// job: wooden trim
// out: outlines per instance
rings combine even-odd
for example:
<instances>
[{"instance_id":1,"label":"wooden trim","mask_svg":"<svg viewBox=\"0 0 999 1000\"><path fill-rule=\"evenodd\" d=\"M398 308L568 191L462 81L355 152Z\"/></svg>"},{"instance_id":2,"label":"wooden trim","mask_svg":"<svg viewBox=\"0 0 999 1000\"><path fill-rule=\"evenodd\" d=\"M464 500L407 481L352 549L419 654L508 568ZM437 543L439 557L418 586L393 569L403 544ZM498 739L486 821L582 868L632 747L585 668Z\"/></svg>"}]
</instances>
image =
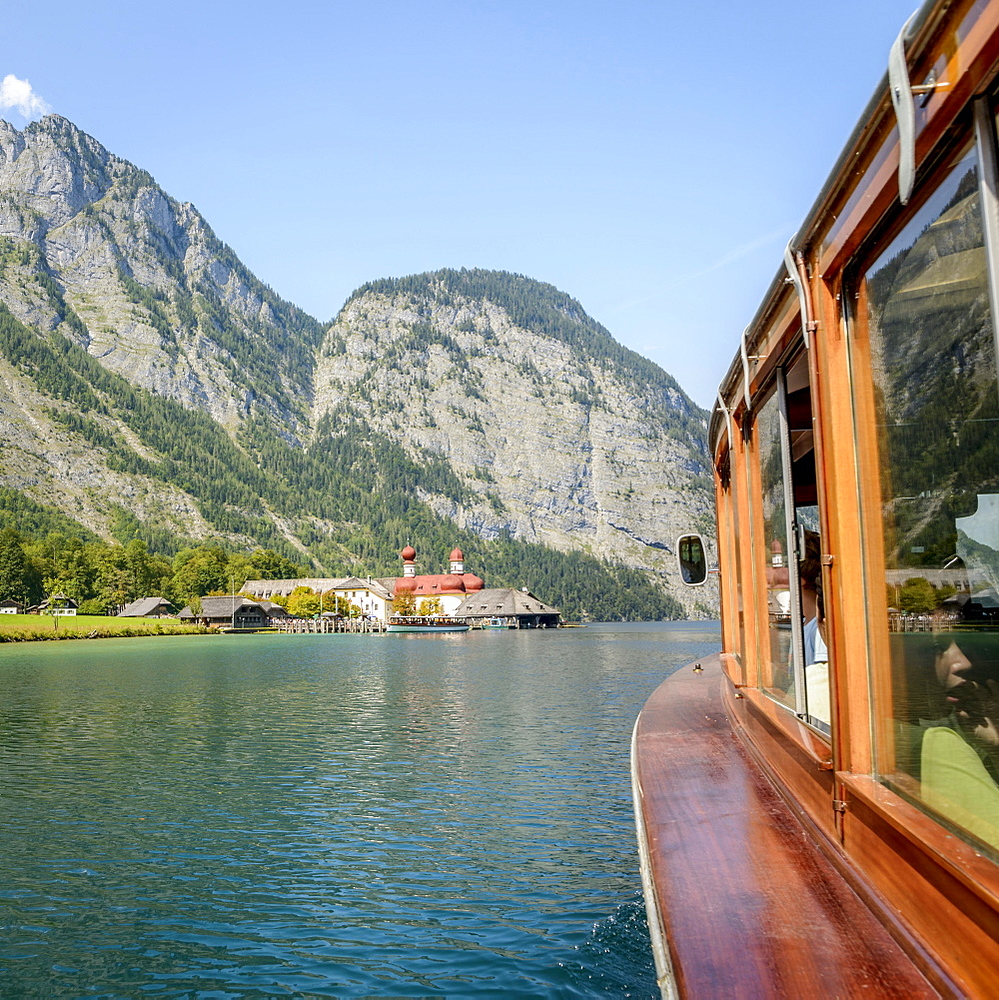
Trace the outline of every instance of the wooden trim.
<instances>
[{"instance_id":1,"label":"wooden trim","mask_svg":"<svg viewBox=\"0 0 999 1000\"><path fill-rule=\"evenodd\" d=\"M936 28L931 42L916 59L911 70L912 80L922 80L935 68L939 79L951 85L936 90L924 108L917 108L917 188L922 182L921 172L956 119L966 113L969 100L981 88L999 55L999 7L971 0L963 0L956 13L948 14L949 29L942 33ZM884 214L897 202L898 137L887 92L876 120L859 151L852 169L843 175L841 196L830 203L828 214L834 220L822 236L819 267L824 274L834 274L846 264Z\"/></svg>"},{"instance_id":2,"label":"wooden trim","mask_svg":"<svg viewBox=\"0 0 999 1000\"><path fill-rule=\"evenodd\" d=\"M738 626L743 645L740 651L744 684L751 685L758 683L759 673L758 649L759 645L757 621L753 611L751 595L756 594L757 584L753 553L752 511L750 501L751 478L749 458L740 420L737 425L740 431L735 436L732 466L733 498L736 518L734 522L738 532L735 542L738 549L736 575L738 590L737 606Z\"/></svg>"},{"instance_id":3,"label":"wooden trim","mask_svg":"<svg viewBox=\"0 0 999 1000\"><path fill-rule=\"evenodd\" d=\"M996 970L999 965L999 916L995 908L996 870L962 841L870 777L840 773L836 776L845 800L844 843L848 853L889 905L903 914L912 931L939 966L948 970L964 996L990 998L996 996Z\"/></svg>"},{"instance_id":4,"label":"wooden trim","mask_svg":"<svg viewBox=\"0 0 999 1000\"><path fill-rule=\"evenodd\" d=\"M808 766L817 771L827 771L832 769L833 763L830 743L826 738L806 724L789 708L775 701L760 690L748 688L739 692L761 720L772 730L793 746L795 755L807 762Z\"/></svg>"},{"instance_id":5,"label":"wooden trim","mask_svg":"<svg viewBox=\"0 0 999 1000\"><path fill-rule=\"evenodd\" d=\"M993 861L966 841L948 831L936 820L913 805L871 776L837 772L837 780L889 825L927 855L995 910L999 911L999 869Z\"/></svg>"},{"instance_id":6,"label":"wooden trim","mask_svg":"<svg viewBox=\"0 0 999 1000\"><path fill-rule=\"evenodd\" d=\"M717 657L701 660L701 673L684 668L670 676L653 694L639 716L633 739L636 800L646 837L649 872L658 918L662 920L678 995L693 997L939 997L939 993L839 870L731 729L721 690L730 690Z\"/></svg>"}]
</instances>

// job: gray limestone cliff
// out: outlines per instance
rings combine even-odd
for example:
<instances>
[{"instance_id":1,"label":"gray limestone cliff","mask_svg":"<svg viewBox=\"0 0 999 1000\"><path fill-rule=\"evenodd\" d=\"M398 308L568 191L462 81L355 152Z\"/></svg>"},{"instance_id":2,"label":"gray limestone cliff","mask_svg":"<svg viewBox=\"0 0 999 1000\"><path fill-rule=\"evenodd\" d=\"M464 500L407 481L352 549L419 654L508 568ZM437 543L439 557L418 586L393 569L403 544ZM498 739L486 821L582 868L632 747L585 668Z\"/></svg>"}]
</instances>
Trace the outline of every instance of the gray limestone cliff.
<instances>
[{"instance_id":1,"label":"gray limestone cliff","mask_svg":"<svg viewBox=\"0 0 999 1000\"><path fill-rule=\"evenodd\" d=\"M312 354L320 332L320 324L261 284L217 237L196 210L167 196L146 172L117 157L62 117L51 114L19 131L0 120L0 297L19 320L41 331L59 330L107 367L136 384L206 412L231 427L256 407L272 413L283 425L294 429L304 417L311 388Z\"/></svg>"},{"instance_id":2,"label":"gray limestone cliff","mask_svg":"<svg viewBox=\"0 0 999 1000\"><path fill-rule=\"evenodd\" d=\"M542 543L561 553L583 553L646 572L642 580L681 602L687 613L708 614L718 599L712 586L691 592L678 582L672 552L677 535L692 529L713 534L712 498L705 445L705 417L664 370L621 346L570 297L541 282L503 272L460 270L371 282L351 297L329 330L254 278L193 207L168 197L146 172L117 157L60 116L50 115L20 131L0 121L0 486L57 508L105 539L122 512L163 534L236 546L275 545L316 568L363 570L375 551L390 559L401 524L418 523L444 537L457 528L473 539Z\"/></svg>"},{"instance_id":3,"label":"gray limestone cliff","mask_svg":"<svg viewBox=\"0 0 999 1000\"><path fill-rule=\"evenodd\" d=\"M673 550L678 535L692 528L713 534L712 501L705 443L705 416L662 369L622 347L574 301L548 284L501 272L447 270L400 280L375 282L355 293L326 335L315 375L314 424L355 415L402 445L412 456L443 455L464 483L460 496L424 494L434 509L484 538L508 534L563 550L579 550L652 571L689 610L707 595L683 589L675 578Z\"/></svg>"}]
</instances>

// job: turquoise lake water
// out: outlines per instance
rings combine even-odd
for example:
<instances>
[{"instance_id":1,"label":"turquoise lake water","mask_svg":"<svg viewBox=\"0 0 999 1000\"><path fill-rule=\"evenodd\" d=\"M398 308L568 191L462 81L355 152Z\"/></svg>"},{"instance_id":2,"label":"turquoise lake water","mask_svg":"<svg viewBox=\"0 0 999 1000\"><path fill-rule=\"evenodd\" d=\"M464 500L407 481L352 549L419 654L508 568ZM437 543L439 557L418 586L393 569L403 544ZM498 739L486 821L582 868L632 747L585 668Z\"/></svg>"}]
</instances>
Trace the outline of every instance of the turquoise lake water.
<instances>
[{"instance_id":1,"label":"turquoise lake water","mask_svg":"<svg viewBox=\"0 0 999 1000\"><path fill-rule=\"evenodd\" d=\"M6 997L415 997L658 997L641 896L629 778L629 742L634 719L648 695L670 671L719 648L718 623L661 623L543 631L485 631L451 635L173 637L3 645L0 652L0 995Z\"/></svg>"}]
</instances>

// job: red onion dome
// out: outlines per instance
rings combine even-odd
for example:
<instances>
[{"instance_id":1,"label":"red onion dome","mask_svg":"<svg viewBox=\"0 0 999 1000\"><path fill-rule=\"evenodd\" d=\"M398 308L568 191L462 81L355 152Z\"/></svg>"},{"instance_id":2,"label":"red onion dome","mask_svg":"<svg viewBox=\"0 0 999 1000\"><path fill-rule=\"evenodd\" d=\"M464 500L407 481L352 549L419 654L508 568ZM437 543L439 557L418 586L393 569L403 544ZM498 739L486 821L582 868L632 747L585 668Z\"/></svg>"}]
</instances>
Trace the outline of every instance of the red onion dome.
<instances>
[{"instance_id":1,"label":"red onion dome","mask_svg":"<svg viewBox=\"0 0 999 1000\"><path fill-rule=\"evenodd\" d=\"M465 592L474 592L482 590L484 586L484 581L480 578L470 573L465 573L462 578L464 585Z\"/></svg>"},{"instance_id":2,"label":"red onion dome","mask_svg":"<svg viewBox=\"0 0 999 1000\"><path fill-rule=\"evenodd\" d=\"M445 574L440 579L440 588L442 592L449 591L465 591L465 586L462 576L451 574Z\"/></svg>"},{"instance_id":3,"label":"red onion dome","mask_svg":"<svg viewBox=\"0 0 999 1000\"><path fill-rule=\"evenodd\" d=\"M395 593L397 594L416 591L417 581L415 577L404 577L396 580L395 587Z\"/></svg>"},{"instance_id":4,"label":"red onion dome","mask_svg":"<svg viewBox=\"0 0 999 1000\"><path fill-rule=\"evenodd\" d=\"M409 562L413 561L415 559L416 551L412 546L408 545L401 551L400 554L403 560Z\"/></svg>"},{"instance_id":5,"label":"red onion dome","mask_svg":"<svg viewBox=\"0 0 999 1000\"><path fill-rule=\"evenodd\" d=\"M452 550L449 559L451 561L463 561L464 557L462 551L457 547Z\"/></svg>"}]
</instances>

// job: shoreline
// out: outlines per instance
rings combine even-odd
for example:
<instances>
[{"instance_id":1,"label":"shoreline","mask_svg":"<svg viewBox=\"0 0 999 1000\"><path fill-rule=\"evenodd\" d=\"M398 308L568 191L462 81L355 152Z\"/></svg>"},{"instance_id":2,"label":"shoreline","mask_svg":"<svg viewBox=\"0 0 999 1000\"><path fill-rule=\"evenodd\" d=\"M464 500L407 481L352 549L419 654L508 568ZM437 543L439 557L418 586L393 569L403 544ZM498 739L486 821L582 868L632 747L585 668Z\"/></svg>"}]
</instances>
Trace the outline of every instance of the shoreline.
<instances>
[{"instance_id":1,"label":"shoreline","mask_svg":"<svg viewBox=\"0 0 999 1000\"><path fill-rule=\"evenodd\" d=\"M60 640L74 640L155 636L221 634L211 627L182 624L178 622L152 619L129 619L127 623L117 624L115 619L104 616L60 616L54 619L50 616L24 615L2 615L0 619L0 643L13 643ZM13 619L8 622L4 618Z\"/></svg>"}]
</instances>

